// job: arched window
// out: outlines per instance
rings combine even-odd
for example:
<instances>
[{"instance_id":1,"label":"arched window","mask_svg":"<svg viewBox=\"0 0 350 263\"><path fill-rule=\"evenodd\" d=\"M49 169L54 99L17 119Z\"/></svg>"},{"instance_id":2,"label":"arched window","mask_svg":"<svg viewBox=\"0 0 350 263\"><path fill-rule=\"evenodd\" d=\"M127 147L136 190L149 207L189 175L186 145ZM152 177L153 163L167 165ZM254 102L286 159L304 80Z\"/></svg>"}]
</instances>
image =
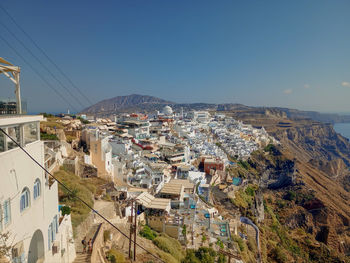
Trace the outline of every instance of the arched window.
<instances>
[{"instance_id":1,"label":"arched window","mask_svg":"<svg viewBox=\"0 0 350 263\"><path fill-rule=\"evenodd\" d=\"M25 209L29 207L30 203L30 193L28 188L24 188L21 195L20 204L20 210L21 212L25 210Z\"/></svg>"},{"instance_id":2,"label":"arched window","mask_svg":"<svg viewBox=\"0 0 350 263\"><path fill-rule=\"evenodd\" d=\"M41 194L41 184L40 179L37 178L34 183L34 189L33 193L34 197L34 200L38 198Z\"/></svg>"}]
</instances>

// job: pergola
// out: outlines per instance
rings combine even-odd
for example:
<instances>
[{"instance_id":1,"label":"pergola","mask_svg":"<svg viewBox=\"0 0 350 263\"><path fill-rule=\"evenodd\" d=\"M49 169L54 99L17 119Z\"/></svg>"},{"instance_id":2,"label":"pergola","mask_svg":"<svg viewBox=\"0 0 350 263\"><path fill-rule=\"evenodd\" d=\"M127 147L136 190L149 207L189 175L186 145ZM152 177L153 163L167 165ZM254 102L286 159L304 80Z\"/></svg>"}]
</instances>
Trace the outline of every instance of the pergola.
<instances>
[{"instance_id":1,"label":"pergola","mask_svg":"<svg viewBox=\"0 0 350 263\"><path fill-rule=\"evenodd\" d=\"M16 104L17 110L17 114L21 114L22 112L21 100L20 87L20 67L15 66L1 57L0 58L0 74L3 74L11 80L15 85L15 91L17 103Z\"/></svg>"}]
</instances>

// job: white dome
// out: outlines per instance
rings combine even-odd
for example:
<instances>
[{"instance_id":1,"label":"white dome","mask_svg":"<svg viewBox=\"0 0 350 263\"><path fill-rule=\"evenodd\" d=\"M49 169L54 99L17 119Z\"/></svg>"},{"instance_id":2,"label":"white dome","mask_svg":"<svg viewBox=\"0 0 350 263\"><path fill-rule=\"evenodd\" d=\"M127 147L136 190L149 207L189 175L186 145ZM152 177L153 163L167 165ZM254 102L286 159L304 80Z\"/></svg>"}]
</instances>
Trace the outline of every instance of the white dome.
<instances>
[{"instance_id":1,"label":"white dome","mask_svg":"<svg viewBox=\"0 0 350 263\"><path fill-rule=\"evenodd\" d=\"M173 114L173 111L171 107L167 105L167 106L164 107L162 111L163 114L169 116Z\"/></svg>"}]
</instances>

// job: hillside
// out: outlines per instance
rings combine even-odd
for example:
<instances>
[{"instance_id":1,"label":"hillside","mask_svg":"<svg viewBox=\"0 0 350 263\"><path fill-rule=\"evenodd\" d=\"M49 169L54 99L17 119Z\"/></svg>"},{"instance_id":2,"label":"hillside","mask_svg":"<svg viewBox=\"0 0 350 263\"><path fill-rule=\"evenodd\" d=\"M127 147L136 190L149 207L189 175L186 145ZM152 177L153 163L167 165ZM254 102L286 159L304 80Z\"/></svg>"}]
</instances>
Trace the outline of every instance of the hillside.
<instances>
[{"instance_id":1,"label":"hillside","mask_svg":"<svg viewBox=\"0 0 350 263\"><path fill-rule=\"evenodd\" d=\"M306 111L277 107L255 107L238 104L234 104L230 103L226 104L200 103L177 103L152 96L133 94L132 95L122 96L117 96L113 98L103 100L81 111L81 113L89 114L106 117L110 115L124 112L128 113L135 112L153 113L158 110L160 110L166 105L171 105L175 111L179 111L182 109L186 111L193 110L209 110L225 112L226 111L235 112L236 116L243 117L251 115L267 116L270 115L279 118L288 118L294 120L307 119L327 123L331 123L350 122L350 116L348 115L331 114L312 111Z\"/></svg>"},{"instance_id":2,"label":"hillside","mask_svg":"<svg viewBox=\"0 0 350 263\"><path fill-rule=\"evenodd\" d=\"M168 104L172 105L174 102L167 101L156 97L144 95L131 94L133 95L122 96L118 96L110 99L103 100L81 111L84 113L93 114L111 114L123 111L127 111L138 108L149 109L160 109Z\"/></svg>"},{"instance_id":3,"label":"hillside","mask_svg":"<svg viewBox=\"0 0 350 263\"><path fill-rule=\"evenodd\" d=\"M350 174L349 168L350 160L350 142L335 132L332 125L308 120L292 120L280 115L280 111L261 112L255 115L242 109L238 113L234 111L229 113L247 123L251 123L255 126L264 126L268 132L280 141L281 145L274 150L268 149L254 153L248 161L244 173L240 170L236 172L238 176L243 174L262 194L264 202L265 218L259 226L262 233L262 244L263 258L268 262L350 262L349 256L350 252L350 194L349 190ZM237 194L233 204L240 209L242 213L256 221L258 217L254 203L247 196L248 191L241 190ZM222 202L223 207L229 212L232 208L232 204Z\"/></svg>"},{"instance_id":4,"label":"hillside","mask_svg":"<svg viewBox=\"0 0 350 263\"><path fill-rule=\"evenodd\" d=\"M277 107L255 107L247 106L240 104L218 104L218 111L226 111L235 112L236 115L242 117L251 115L258 115L261 117L266 117L269 115L274 116L278 118L284 118L300 120L301 119L308 119L321 122L328 123L335 123L350 122L350 115L343 115L327 113L321 113L314 111L305 111L294 109L285 108Z\"/></svg>"}]
</instances>

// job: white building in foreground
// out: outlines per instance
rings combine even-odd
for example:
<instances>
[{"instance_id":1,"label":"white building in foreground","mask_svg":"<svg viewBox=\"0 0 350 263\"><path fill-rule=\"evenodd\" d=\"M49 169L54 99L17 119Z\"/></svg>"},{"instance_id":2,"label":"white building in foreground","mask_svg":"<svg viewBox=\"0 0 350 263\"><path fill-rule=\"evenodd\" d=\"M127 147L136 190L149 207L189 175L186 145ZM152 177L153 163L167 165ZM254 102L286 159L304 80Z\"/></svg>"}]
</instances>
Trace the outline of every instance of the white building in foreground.
<instances>
[{"instance_id":1,"label":"white building in foreground","mask_svg":"<svg viewBox=\"0 0 350 263\"><path fill-rule=\"evenodd\" d=\"M9 257L12 262L26 262L30 263L45 262L72 262L75 258L75 250L70 215L61 216L58 207L58 190L57 183L51 180L46 176L44 171L35 163L18 147L0 131L0 233L9 233L12 246ZM4 129L15 140L42 165L44 164L44 146L40 139L40 122L43 116L25 116L14 115L10 116L0 116L0 128Z\"/></svg>"}]
</instances>

